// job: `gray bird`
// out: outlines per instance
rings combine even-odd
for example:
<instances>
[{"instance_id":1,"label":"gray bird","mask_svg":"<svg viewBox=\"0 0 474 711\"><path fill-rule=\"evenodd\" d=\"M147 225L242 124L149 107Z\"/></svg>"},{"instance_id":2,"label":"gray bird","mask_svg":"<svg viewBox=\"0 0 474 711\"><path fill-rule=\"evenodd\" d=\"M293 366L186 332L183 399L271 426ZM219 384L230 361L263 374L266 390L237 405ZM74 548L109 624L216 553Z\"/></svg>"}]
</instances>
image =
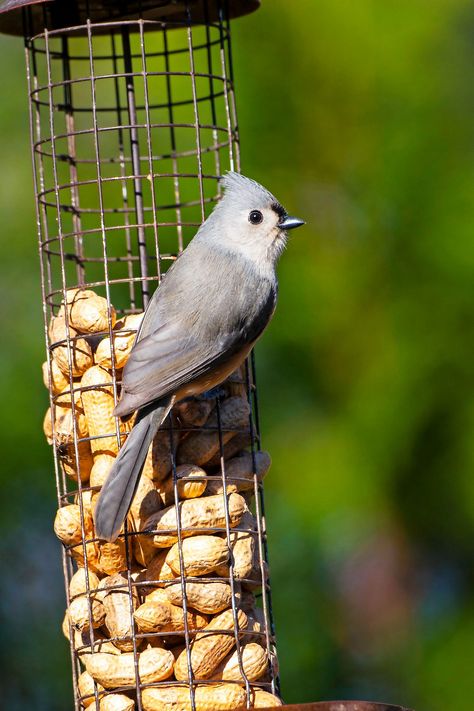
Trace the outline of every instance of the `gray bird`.
<instances>
[{"instance_id":1,"label":"gray bird","mask_svg":"<svg viewBox=\"0 0 474 711\"><path fill-rule=\"evenodd\" d=\"M273 195L258 183L237 173L230 172L223 179L224 195L188 246L168 271L150 301L123 373L121 398L115 410L115 416L125 417L138 410L135 423L110 472L101 492L95 513L96 532L100 538L112 541L117 537L130 507L149 448L154 436L175 403L187 397L200 394L223 382L245 359L271 319L276 303L278 286L275 267L287 241L287 231L303 225L302 220L289 216Z\"/></svg>"}]
</instances>

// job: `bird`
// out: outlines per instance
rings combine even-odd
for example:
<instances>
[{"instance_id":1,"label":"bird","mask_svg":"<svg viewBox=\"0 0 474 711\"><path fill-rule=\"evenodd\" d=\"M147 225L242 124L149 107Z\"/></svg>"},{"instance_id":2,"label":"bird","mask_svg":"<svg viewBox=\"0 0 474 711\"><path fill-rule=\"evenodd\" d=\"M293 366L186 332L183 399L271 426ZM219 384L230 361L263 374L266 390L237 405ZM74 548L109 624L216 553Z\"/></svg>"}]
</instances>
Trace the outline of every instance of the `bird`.
<instances>
[{"instance_id":1,"label":"bird","mask_svg":"<svg viewBox=\"0 0 474 711\"><path fill-rule=\"evenodd\" d=\"M184 399L202 394L216 387L242 364L272 318L276 306L278 289L276 265L286 245L289 231L305 224L303 220L289 215L274 195L256 181L236 172L228 171L221 180L223 195L188 245L167 271L149 302L123 372L121 394L113 415L126 419L137 412L134 424L112 467L100 493L94 516L98 539L114 541L118 536L130 508L149 449L155 435L175 404Z\"/></svg>"}]
</instances>

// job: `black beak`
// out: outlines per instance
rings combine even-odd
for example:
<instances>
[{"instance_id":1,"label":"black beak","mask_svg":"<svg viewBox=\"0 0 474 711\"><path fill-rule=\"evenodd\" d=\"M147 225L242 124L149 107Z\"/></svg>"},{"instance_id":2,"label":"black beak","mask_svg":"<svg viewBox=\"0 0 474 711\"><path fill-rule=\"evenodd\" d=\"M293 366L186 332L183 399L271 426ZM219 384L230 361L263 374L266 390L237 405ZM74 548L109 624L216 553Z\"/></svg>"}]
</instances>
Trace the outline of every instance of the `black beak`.
<instances>
[{"instance_id":1,"label":"black beak","mask_svg":"<svg viewBox=\"0 0 474 711\"><path fill-rule=\"evenodd\" d=\"M292 216L286 215L279 223L280 229L287 231L301 226L306 223L302 220Z\"/></svg>"}]
</instances>

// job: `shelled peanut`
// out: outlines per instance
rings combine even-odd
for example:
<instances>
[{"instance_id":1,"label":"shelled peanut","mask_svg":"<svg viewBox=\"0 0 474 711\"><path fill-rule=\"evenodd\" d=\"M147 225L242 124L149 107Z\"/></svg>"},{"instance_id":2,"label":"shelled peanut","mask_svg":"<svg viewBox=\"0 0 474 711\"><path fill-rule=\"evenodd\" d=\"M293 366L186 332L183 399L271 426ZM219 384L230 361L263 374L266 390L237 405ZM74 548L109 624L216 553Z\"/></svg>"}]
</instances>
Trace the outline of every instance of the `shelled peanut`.
<instances>
[{"instance_id":1,"label":"shelled peanut","mask_svg":"<svg viewBox=\"0 0 474 711\"><path fill-rule=\"evenodd\" d=\"M193 675L196 711L239 708L247 705L246 683L250 683L251 707L279 705L281 700L269 692L273 650L267 647L266 621L253 593L261 586L263 561L259 557L257 521L249 509L250 500L271 465L268 453L246 451L250 443L248 424L250 410L240 370L221 386L218 411L215 398L195 398L176 404L165 427L154 436L127 520L128 539L122 535L112 543L96 539L93 517L100 490L134 421L122 422L112 414L120 392L120 372L128 359L143 313L118 318L115 309L91 290L68 291L50 328L52 343L50 362L43 367L44 380L54 399L43 424L48 442L54 446L64 474L78 482L80 491L57 511L54 529L78 569L71 580L64 628L85 671L78 678L77 696L83 708L105 711L129 711L135 707L137 684L154 684L140 692L143 710L191 709L189 674ZM63 452L70 448L69 463Z\"/></svg>"}]
</instances>

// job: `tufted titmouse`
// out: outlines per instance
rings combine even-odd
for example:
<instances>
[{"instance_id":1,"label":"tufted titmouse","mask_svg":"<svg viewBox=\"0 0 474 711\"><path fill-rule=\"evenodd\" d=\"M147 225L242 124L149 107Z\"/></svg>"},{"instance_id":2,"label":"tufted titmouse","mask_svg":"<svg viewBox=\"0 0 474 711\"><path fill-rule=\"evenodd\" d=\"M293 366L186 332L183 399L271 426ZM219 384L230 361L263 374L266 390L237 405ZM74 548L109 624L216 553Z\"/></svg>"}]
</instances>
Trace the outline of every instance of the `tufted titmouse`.
<instances>
[{"instance_id":1,"label":"tufted titmouse","mask_svg":"<svg viewBox=\"0 0 474 711\"><path fill-rule=\"evenodd\" d=\"M237 173L228 172L223 180L224 196L184 251L168 271L151 299L124 370L121 397L114 414L124 417L138 410L135 423L110 472L101 492L95 513L96 532L100 538L112 541L117 537L130 507L149 448L154 436L175 403L187 397L203 393L224 381L244 360L270 321L276 305L277 293L276 263L286 244L287 231L304 224L302 220L289 216L275 197L258 183Z\"/></svg>"}]
</instances>

